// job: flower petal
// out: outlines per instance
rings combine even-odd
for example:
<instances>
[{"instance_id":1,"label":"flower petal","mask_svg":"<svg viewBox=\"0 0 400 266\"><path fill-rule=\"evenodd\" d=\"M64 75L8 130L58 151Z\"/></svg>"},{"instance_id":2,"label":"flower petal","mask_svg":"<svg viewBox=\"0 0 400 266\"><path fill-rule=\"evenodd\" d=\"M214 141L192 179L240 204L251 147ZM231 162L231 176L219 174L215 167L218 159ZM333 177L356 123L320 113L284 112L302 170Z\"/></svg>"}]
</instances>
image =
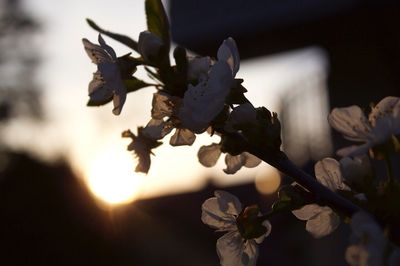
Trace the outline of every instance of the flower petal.
<instances>
[{"instance_id":1,"label":"flower petal","mask_svg":"<svg viewBox=\"0 0 400 266\"><path fill-rule=\"evenodd\" d=\"M354 105L349 107L341 108L334 108L328 117L328 121L331 126L341 133L342 133L345 138L349 140L363 142L368 141L371 137L370 133L371 129L369 122L360 107Z\"/></svg>"},{"instance_id":2,"label":"flower petal","mask_svg":"<svg viewBox=\"0 0 400 266\"><path fill-rule=\"evenodd\" d=\"M202 208L202 212L201 219L203 223L211 227L220 231L227 231L235 229L237 227L235 217L226 213L221 211L217 198L213 197L213 198L208 199L203 203Z\"/></svg>"},{"instance_id":3,"label":"flower petal","mask_svg":"<svg viewBox=\"0 0 400 266\"><path fill-rule=\"evenodd\" d=\"M383 99L372 109L370 114L369 119L371 123L374 127L373 132L375 138L374 140L376 144L384 142L392 135L396 135L400 134L400 98L398 97L389 96Z\"/></svg>"},{"instance_id":4,"label":"flower petal","mask_svg":"<svg viewBox=\"0 0 400 266\"><path fill-rule=\"evenodd\" d=\"M153 94L151 115L153 119L161 119L167 116L171 116L173 114L174 106L173 100L174 102L173 96L170 95L166 93L160 92Z\"/></svg>"},{"instance_id":5,"label":"flower petal","mask_svg":"<svg viewBox=\"0 0 400 266\"><path fill-rule=\"evenodd\" d=\"M259 252L259 248L257 243L255 242L257 241L250 239L252 240L247 240L244 244L244 249L241 258L242 265L251 266L255 266L257 262Z\"/></svg>"},{"instance_id":6,"label":"flower petal","mask_svg":"<svg viewBox=\"0 0 400 266\"><path fill-rule=\"evenodd\" d=\"M344 180L351 184L358 184L362 183L365 177L371 174L371 167L369 162L369 158L367 156L364 156L360 157L356 157L353 159L349 157L345 157L340 160L340 164L341 170Z\"/></svg>"},{"instance_id":7,"label":"flower petal","mask_svg":"<svg viewBox=\"0 0 400 266\"><path fill-rule=\"evenodd\" d=\"M360 239L363 239L365 234L368 234L371 242L379 242L384 238L383 235L382 229L380 227L370 215L364 212L359 211L361 212L358 212L352 216L351 225L352 233L353 237Z\"/></svg>"},{"instance_id":8,"label":"flower petal","mask_svg":"<svg viewBox=\"0 0 400 266\"><path fill-rule=\"evenodd\" d=\"M337 154L338 155L342 157L354 157L363 155L367 154L369 150L373 145L373 143L372 142L368 142L361 145L353 145L340 149L336 152Z\"/></svg>"},{"instance_id":9,"label":"flower petal","mask_svg":"<svg viewBox=\"0 0 400 266\"><path fill-rule=\"evenodd\" d=\"M143 130L143 134L147 136L152 139L159 140L157 139L162 139L163 137L171 132L173 128L171 124L160 119L151 119Z\"/></svg>"},{"instance_id":10,"label":"flower petal","mask_svg":"<svg viewBox=\"0 0 400 266\"><path fill-rule=\"evenodd\" d=\"M234 77L238 71L240 66L240 58L236 43L233 38L229 38L225 40L224 41L218 50L217 55L218 60L225 61L228 63L232 71L232 76Z\"/></svg>"},{"instance_id":11,"label":"flower petal","mask_svg":"<svg viewBox=\"0 0 400 266\"><path fill-rule=\"evenodd\" d=\"M189 80L197 80L202 76L207 75L210 69L211 65L212 62L210 57L193 57L195 58L190 58L188 62L188 70L187 74Z\"/></svg>"},{"instance_id":12,"label":"flower petal","mask_svg":"<svg viewBox=\"0 0 400 266\"><path fill-rule=\"evenodd\" d=\"M307 221L306 225L306 229L312 236L316 238L320 238L325 236L331 233L338 227L340 223L340 219L338 215L332 211L332 209L328 207L322 207L322 212Z\"/></svg>"},{"instance_id":13,"label":"flower petal","mask_svg":"<svg viewBox=\"0 0 400 266\"><path fill-rule=\"evenodd\" d=\"M107 45L103 38L102 37L100 33L98 36L98 41L100 45L111 57L114 61L118 58L117 57L116 54L114 50L111 46Z\"/></svg>"},{"instance_id":14,"label":"flower petal","mask_svg":"<svg viewBox=\"0 0 400 266\"><path fill-rule=\"evenodd\" d=\"M216 143L206 146L201 146L198 152L198 157L199 161L203 166L207 167L211 167L215 165L221 154L220 145Z\"/></svg>"},{"instance_id":15,"label":"flower petal","mask_svg":"<svg viewBox=\"0 0 400 266\"><path fill-rule=\"evenodd\" d=\"M98 102L109 100L113 97L113 89L108 86L105 82L99 71L97 71L93 74L93 78L89 85L88 92L89 90L89 96L93 101Z\"/></svg>"},{"instance_id":16,"label":"flower petal","mask_svg":"<svg viewBox=\"0 0 400 266\"><path fill-rule=\"evenodd\" d=\"M115 86L120 85L117 83L122 83L120 71L119 67L116 63L112 62L106 62L104 63L99 63L98 66L98 71L100 71L102 77L107 84L115 90Z\"/></svg>"},{"instance_id":17,"label":"flower petal","mask_svg":"<svg viewBox=\"0 0 400 266\"><path fill-rule=\"evenodd\" d=\"M216 196L206 200L202 205L202 214L201 218L202 222L208 225L213 228L221 230L229 230L237 228L236 223L236 217L242 209L240 201L233 195L227 192L221 191L217 191L213 194Z\"/></svg>"},{"instance_id":18,"label":"flower petal","mask_svg":"<svg viewBox=\"0 0 400 266\"><path fill-rule=\"evenodd\" d=\"M221 237L217 241L216 247L217 249L217 253L220 259L220 264L223 266L243 266L248 265L243 263L242 259L242 255L244 252L244 243L242 237L238 231L232 231L227 233ZM254 252L251 246L248 251L251 255L253 253L258 254L258 252Z\"/></svg>"},{"instance_id":19,"label":"flower petal","mask_svg":"<svg viewBox=\"0 0 400 266\"><path fill-rule=\"evenodd\" d=\"M323 211L323 207L316 204L307 204L309 205L304 205L302 208L295 210L292 211L293 215L297 216L295 217L301 220L308 220L314 217Z\"/></svg>"},{"instance_id":20,"label":"flower petal","mask_svg":"<svg viewBox=\"0 0 400 266\"><path fill-rule=\"evenodd\" d=\"M340 163L334 159L332 158L326 158L317 162L315 165L315 174L318 181L325 186L331 190L334 191L339 190L337 189L344 190L349 190L349 189L343 182L343 180L340 168Z\"/></svg>"},{"instance_id":21,"label":"flower petal","mask_svg":"<svg viewBox=\"0 0 400 266\"><path fill-rule=\"evenodd\" d=\"M138 158L138 164L135 171L138 172L142 172L147 173L150 167L151 160L150 159L150 154L152 154L152 149L153 149L161 145L163 143L156 140L150 138L143 133L143 127L138 127L137 132L137 136L129 130L122 132L122 137L127 138L131 138L132 142L128 145L127 149L130 151L134 151L135 154Z\"/></svg>"},{"instance_id":22,"label":"flower petal","mask_svg":"<svg viewBox=\"0 0 400 266\"><path fill-rule=\"evenodd\" d=\"M271 232L272 228L272 227L271 223L267 220L265 220L262 224L267 230L265 234L255 239L254 239L257 244L259 244L263 242L266 237L268 237Z\"/></svg>"},{"instance_id":23,"label":"flower petal","mask_svg":"<svg viewBox=\"0 0 400 266\"><path fill-rule=\"evenodd\" d=\"M196 86L189 85L184 95L183 104L179 111L178 117L181 119L182 125L196 133L201 133L205 131L209 125L210 122L221 112L224 107L225 99L229 92L233 81L228 63L220 61L213 65L210 70L209 79L198 83Z\"/></svg>"},{"instance_id":24,"label":"flower petal","mask_svg":"<svg viewBox=\"0 0 400 266\"><path fill-rule=\"evenodd\" d=\"M382 230L371 215L361 211L353 215L352 220L350 225L352 230L350 240L352 244L346 251L346 260L352 265L357 265L378 266L383 265L385 248L388 242Z\"/></svg>"},{"instance_id":25,"label":"flower petal","mask_svg":"<svg viewBox=\"0 0 400 266\"><path fill-rule=\"evenodd\" d=\"M253 168L259 165L262 161L262 160L255 156L247 152L243 152L242 155L244 158L244 166L248 168Z\"/></svg>"},{"instance_id":26,"label":"flower petal","mask_svg":"<svg viewBox=\"0 0 400 266\"><path fill-rule=\"evenodd\" d=\"M118 82L115 88L114 92L113 103L114 107L112 112L113 112L114 115L119 115L121 111L126 100L126 90L122 82Z\"/></svg>"},{"instance_id":27,"label":"flower petal","mask_svg":"<svg viewBox=\"0 0 400 266\"><path fill-rule=\"evenodd\" d=\"M242 207L241 203L237 197L230 193L225 191L219 190L218 190L214 192L214 195L218 198L221 209L227 213L238 216L241 211L242 211Z\"/></svg>"},{"instance_id":28,"label":"flower petal","mask_svg":"<svg viewBox=\"0 0 400 266\"><path fill-rule=\"evenodd\" d=\"M222 170L227 174L235 174L244 164L244 157L240 154L235 156L229 155L231 154L226 154L225 161L227 168Z\"/></svg>"},{"instance_id":29,"label":"flower petal","mask_svg":"<svg viewBox=\"0 0 400 266\"><path fill-rule=\"evenodd\" d=\"M390 97L386 97L379 102L374 108L372 108L371 112L369 115L369 120L373 126L375 126L378 119L384 116L387 116L394 117L399 114L400 110L400 98L398 97L388 96Z\"/></svg>"},{"instance_id":30,"label":"flower petal","mask_svg":"<svg viewBox=\"0 0 400 266\"><path fill-rule=\"evenodd\" d=\"M174 134L170 139L170 145L174 146L191 145L193 144L196 138L196 136L193 132L188 129L181 128L177 128Z\"/></svg>"},{"instance_id":31,"label":"flower petal","mask_svg":"<svg viewBox=\"0 0 400 266\"><path fill-rule=\"evenodd\" d=\"M369 256L368 251L360 246L356 245L351 245L346 249L345 256L346 262L351 266L370 266L370 264L368 264L368 258Z\"/></svg>"},{"instance_id":32,"label":"flower petal","mask_svg":"<svg viewBox=\"0 0 400 266\"><path fill-rule=\"evenodd\" d=\"M97 64L109 62L113 62L113 58L108 53L105 49L100 46L92 43L88 40L85 37L82 41L86 52L94 64Z\"/></svg>"}]
</instances>

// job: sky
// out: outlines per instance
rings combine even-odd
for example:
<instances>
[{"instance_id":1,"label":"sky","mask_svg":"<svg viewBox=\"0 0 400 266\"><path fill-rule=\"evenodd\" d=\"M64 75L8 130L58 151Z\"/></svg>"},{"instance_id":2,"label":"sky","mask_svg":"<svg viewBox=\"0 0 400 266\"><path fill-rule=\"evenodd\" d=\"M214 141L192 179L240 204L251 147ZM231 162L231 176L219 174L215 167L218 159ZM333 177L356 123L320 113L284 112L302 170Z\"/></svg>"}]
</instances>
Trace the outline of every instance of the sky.
<instances>
[{"instance_id":1,"label":"sky","mask_svg":"<svg viewBox=\"0 0 400 266\"><path fill-rule=\"evenodd\" d=\"M51 159L60 154L69 160L76 172L80 174L85 182L93 187L93 178L108 179L99 189L106 189L111 186L117 186L118 176L126 178L118 185L121 189L131 184L138 197L149 197L173 193L197 190L209 182L209 177L213 176L212 183L223 186L253 181L256 176L261 178L272 171L271 167L264 163L255 169L240 170L238 174L230 177L222 172L224 165L222 157L214 168L203 168L197 160L197 152L200 146L218 141L218 137L210 137L206 134L198 136L194 145L174 148L165 145L155 150L150 171L147 176L134 174L135 158L125 149L130 140L121 138L121 132L130 128L134 133L137 126L145 125L150 118L151 102L155 89L149 88L128 95L127 101L120 116L112 115L112 105L95 108L86 107L88 83L97 67L91 63L84 50L81 39L85 38L97 43L97 33L86 24L85 19L90 18L104 28L131 36L136 40L140 32L146 29L144 9L144 1L121 0L115 1L98 0L70 1L26 0L26 8L44 25L38 41L38 51L31 51L40 54L43 59L38 75L39 84L43 87L46 123L35 124L31 122L15 123L10 127L8 135L11 145L26 148L43 158ZM244 85L249 89L248 96L255 106L265 106L271 110L277 110L279 106L278 100L282 95L282 89L295 81L297 75L303 76L319 67L326 67L326 57L320 49L311 47L301 51L243 62L238 76L245 79ZM131 52L127 47L105 37L106 42L116 50L118 56ZM139 73L140 77L145 78L144 73ZM312 59L304 61L304 57Z\"/></svg>"}]
</instances>

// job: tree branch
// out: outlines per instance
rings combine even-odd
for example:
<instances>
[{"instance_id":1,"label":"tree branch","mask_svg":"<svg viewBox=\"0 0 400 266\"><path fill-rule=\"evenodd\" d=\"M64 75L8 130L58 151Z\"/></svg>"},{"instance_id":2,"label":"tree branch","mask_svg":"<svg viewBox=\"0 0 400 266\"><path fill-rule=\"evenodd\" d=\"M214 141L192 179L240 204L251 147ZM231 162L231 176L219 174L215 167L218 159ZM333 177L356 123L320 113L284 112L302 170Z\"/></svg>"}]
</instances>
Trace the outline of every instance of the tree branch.
<instances>
[{"instance_id":1,"label":"tree branch","mask_svg":"<svg viewBox=\"0 0 400 266\"><path fill-rule=\"evenodd\" d=\"M243 144L247 151L274 167L281 172L291 177L299 184L305 188L313 194L317 203L321 205L327 205L341 212L350 217L355 213L361 210L361 208L338 194L332 191L317 181L317 179L305 172L291 161L283 151L275 152L270 152L262 150L258 147L252 147L241 134L235 134L224 132L224 134L228 134L237 141Z\"/></svg>"},{"instance_id":2,"label":"tree branch","mask_svg":"<svg viewBox=\"0 0 400 266\"><path fill-rule=\"evenodd\" d=\"M291 177L298 183L309 191L314 194L317 203L319 203L322 205L327 205L335 209L339 210L345 214L350 217L355 213L361 210L358 206L344 198L338 194L332 191L320 183L312 176L305 172L294 164L282 151L282 156L278 156L275 158L268 158L271 156L265 156L264 154L256 152L258 154L252 153L264 161L270 164L283 173Z\"/></svg>"}]
</instances>

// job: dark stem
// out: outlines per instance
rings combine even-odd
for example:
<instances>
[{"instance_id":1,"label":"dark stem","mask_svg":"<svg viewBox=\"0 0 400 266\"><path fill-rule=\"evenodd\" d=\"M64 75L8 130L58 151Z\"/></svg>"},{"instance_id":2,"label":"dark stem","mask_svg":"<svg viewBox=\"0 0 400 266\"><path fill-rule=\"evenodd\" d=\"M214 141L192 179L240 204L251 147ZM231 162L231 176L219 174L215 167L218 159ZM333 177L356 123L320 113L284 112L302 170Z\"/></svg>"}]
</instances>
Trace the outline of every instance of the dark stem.
<instances>
[{"instance_id":1,"label":"dark stem","mask_svg":"<svg viewBox=\"0 0 400 266\"><path fill-rule=\"evenodd\" d=\"M314 195L316 203L320 205L327 205L340 212L350 217L355 213L363 209L322 185L312 176L305 172L297 166L281 151L273 152L261 150L260 148L251 146L241 134L225 132L223 133L228 134L238 142L242 143L243 147L246 147L246 151L247 151L274 167L281 172L291 177L299 184L305 188Z\"/></svg>"},{"instance_id":2,"label":"dark stem","mask_svg":"<svg viewBox=\"0 0 400 266\"><path fill-rule=\"evenodd\" d=\"M335 209L339 210L350 217L355 213L361 210L358 206L330 190L321 184L312 176L305 172L294 164L282 151L279 155L271 155L267 153L258 151L257 149L252 149L248 152L250 152L283 173L291 177L299 184L311 192L315 197L316 202L322 205L327 205Z\"/></svg>"}]
</instances>

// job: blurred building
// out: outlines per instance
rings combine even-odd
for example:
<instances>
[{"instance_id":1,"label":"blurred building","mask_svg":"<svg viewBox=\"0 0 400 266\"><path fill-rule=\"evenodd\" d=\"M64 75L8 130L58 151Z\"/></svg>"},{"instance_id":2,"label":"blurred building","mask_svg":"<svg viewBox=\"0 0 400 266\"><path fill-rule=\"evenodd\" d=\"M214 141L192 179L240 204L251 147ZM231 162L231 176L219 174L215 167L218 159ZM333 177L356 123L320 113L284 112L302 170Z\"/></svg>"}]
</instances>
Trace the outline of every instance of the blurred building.
<instances>
[{"instance_id":1,"label":"blurred building","mask_svg":"<svg viewBox=\"0 0 400 266\"><path fill-rule=\"evenodd\" d=\"M284 145L289 155L299 163L303 163L308 160L316 160L332 152L329 142L324 144L319 140L329 137L330 132L326 127L318 129L319 133L311 126L326 121L327 110L333 107L341 107L356 104L366 107L388 95L400 96L400 32L397 27L400 23L400 5L398 1L382 0L353 0L325 1L319 0L283 1L261 0L244 1L240 0L203 1L189 0L169 0L169 8L173 38L176 43L192 50L201 55L215 55L217 49L222 40L231 36L237 41L243 65L250 60L265 58L265 66L271 58L292 53L304 48L317 47L319 57L311 54L315 58L324 60L327 64L320 64L320 69L309 75L302 70L312 58L302 60L304 64L296 64L297 71L303 78L292 79L293 71L288 73L287 78L291 80L290 84L279 86L273 91L280 91L280 111L285 128L283 130ZM334 139L336 146L343 146L338 137ZM269 78L260 75L260 82ZM242 70L239 75L245 76Z\"/></svg>"}]
</instances>

